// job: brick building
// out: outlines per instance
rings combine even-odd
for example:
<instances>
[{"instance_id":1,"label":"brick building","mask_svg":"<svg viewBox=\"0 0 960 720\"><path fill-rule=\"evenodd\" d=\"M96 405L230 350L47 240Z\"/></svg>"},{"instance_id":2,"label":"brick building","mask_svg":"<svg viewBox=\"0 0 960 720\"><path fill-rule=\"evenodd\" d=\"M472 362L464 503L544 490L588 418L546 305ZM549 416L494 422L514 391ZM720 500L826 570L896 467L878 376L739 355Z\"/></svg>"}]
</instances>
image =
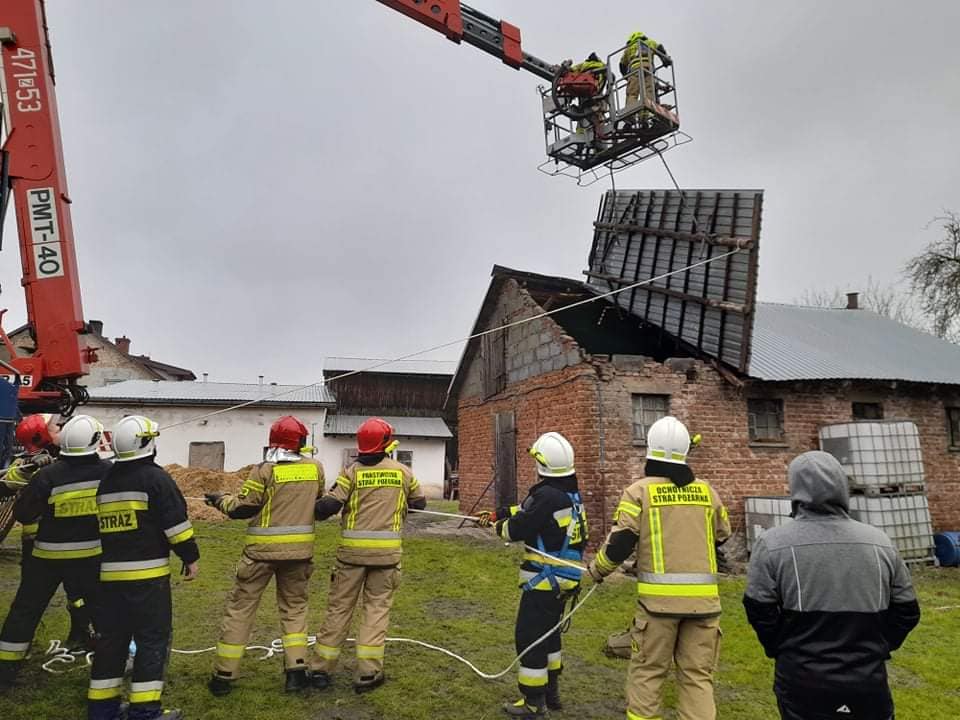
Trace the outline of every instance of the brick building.
<instances>
[{"instance_id":1,"label":"brick building","mask_svg":"<svg viewBox=\"0 0 960 720\"><path fill-rule=\"evenodd\" d=\"M468 342L448 396L448 406L458 408L461 509L484 508L516 501L535 480L535 467L525 451L540 433L554 429L568 436L576 448L578 474L596 542L605 532L621 489L643 472L646 428L663 414L674 414L705 439L690 457L697 475L713 483L729 506L736 530L743 531L743 497L786 494L786 466L798 453L818 447L817 432L822 424L877 418L914 420L920 429L932 517L937 530L960 529L960 348L865 310L808 308L756 303L748 372L736 370L702 352L694 351L605 299L563 309L596 295L596 290L578 281L521 272L497 266L472 333L507 325L505 329ZM510 323L560 309L558 313L511 327Z\"/></svg>"}]
</instances>

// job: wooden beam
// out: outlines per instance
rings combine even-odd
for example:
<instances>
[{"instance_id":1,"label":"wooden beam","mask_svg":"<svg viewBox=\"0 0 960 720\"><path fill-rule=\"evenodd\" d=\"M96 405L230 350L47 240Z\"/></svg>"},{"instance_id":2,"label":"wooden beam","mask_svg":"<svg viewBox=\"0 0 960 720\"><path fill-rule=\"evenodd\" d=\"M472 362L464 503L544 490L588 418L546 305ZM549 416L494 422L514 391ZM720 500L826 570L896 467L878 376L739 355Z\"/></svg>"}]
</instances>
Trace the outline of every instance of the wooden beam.
<instances>
[{"instance_id":1,"label":"wooden beam","mask_svg":"<svg viewBox=\"0 0 960 720\"><path fill-rule=\"evenodd\" d=\"M702 242L713 246L740 249L751 249L755 243L753 238L741 236L714 236L704 233L690 233L667 230L643 225L628 223L613 223L595 222L594 225L597 230L603 230L607 231L650 234L656 236L698 243Z\"/></svg>"},{"instance_id":2,"label":"wooden beam","mask_svg":"<svg viewBox=\"0 0 960 720\"><path fill-rule=\"evenodd\" d=\"M725 301L720 301L695 295L677 290L662 287L654 285L645 285L638 289L645 290L682 300L693 302L724 311L745 315L750 312L750 307L739 304ZM583 271L584 275L623 286L634 285L633 281L606 274Z\"/></svg>"}]
</instances>

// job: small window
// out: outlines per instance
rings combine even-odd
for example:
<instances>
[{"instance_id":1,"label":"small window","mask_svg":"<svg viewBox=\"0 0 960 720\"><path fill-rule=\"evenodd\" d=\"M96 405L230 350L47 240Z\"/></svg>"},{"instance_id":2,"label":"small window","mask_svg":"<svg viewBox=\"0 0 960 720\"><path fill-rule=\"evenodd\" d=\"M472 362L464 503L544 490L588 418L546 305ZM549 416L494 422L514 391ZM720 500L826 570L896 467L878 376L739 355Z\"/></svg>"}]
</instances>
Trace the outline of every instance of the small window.
<instances>
[{"instance_id":1,"label":"small window","mask_svg":"<svg viewBox=\"0 0 960 720\"><path fill-rule=\"evenodd\" d=\"M949 430L950 447L954 448L960 448L960 407L949 407L947 410L947 415Z\"/></svg>"},{"instance_id":2,"label":"small window","mask_svg":"<svg viewBox=\"0 0 960 720\"><path fill-rule=\"evenodd\" d=\"M883 407L881 403L871 402L852 402L852 418L855 420L882 420L884 416L883 411Z\"/></svg>"},{"instance_id":3,"label":"small window","mask_svg":"<svg viewBox=\"0 0 960 720\"><path fill-rule=\"evenodd\" d=\"M500 330L482 336L481 341L482 372L484 396L485 399L493 396L503 391L506 387L507 376L506 371L506 330Z\"/></svg>"},{"instance_id":4,"label":"small window","mask_svg":"<svg viewBox=\"0 0 960 720\"><path fill-rule=\"evenodd\" d=\"M413 467L413 451L409 450L396 450L396 460L401 463L412 469Z\"/></svg>"},{"instance_id":5,"label":"small window","mask_svg":"<svg viewBox=\"0 0 960 720\"><path fill-rule=\"evenodd\" d=\"M211 470L220 471L224 471L225 451L225 443L221 441L214 442L190 442L188 452L188 466L191 468L201 468Z\"/></svg>"},{"instance_id":6,"label":"small window","mask_svg":"<svg viewBox=\"0 0 960 720\"><path fill-rule=\"evenodd\" d=\"M645 444L647 433L651 425L668 414L670 396L666 395L640 394L634 394L632 398L633 430L633 439L636 444Z\"/></svg>"},{"instance_id":7,"label":"small window","mask_svg":"<svg viewBox=\"0 0 960 720\"><path fill-rule=\"evenodd\" d=\"M750 442L782 442L784 438L783 415L783 401L779 399L749 399L748 404L748 420Z\"/></svg>"},{"instance_id":8,"label":"small window","mask_svg":"<svg viewBox=\"0 0 960 720\"><path fill-rule=\"evenodd\" d=\"M104 380L105 386L122 383L125 380L121 378L108 378Z\"/></svg>"}]
</instances>

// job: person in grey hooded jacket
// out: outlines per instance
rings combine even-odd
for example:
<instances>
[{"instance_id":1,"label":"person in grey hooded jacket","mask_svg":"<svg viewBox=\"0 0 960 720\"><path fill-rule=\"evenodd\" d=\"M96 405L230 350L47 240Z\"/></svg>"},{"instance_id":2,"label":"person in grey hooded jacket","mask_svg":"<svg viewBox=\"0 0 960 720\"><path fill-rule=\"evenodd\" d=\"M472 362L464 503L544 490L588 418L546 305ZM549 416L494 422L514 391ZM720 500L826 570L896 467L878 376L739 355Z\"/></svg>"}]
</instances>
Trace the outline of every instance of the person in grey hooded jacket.
<instances>
[{"instance_id":1,"label":"person in grey hooded jacket","mask_svg":"<svg viewBox=\"0 0 960 720\"><path fill-rule=\"evenodd\" d=\"M776 660L774 688L782 720L894 720L894 710L885 663L919 621L920 612L909 573L892 542L881 530L849 518L847 477L838 461L827 453L812 450L793 459L788 470L794 522L765 532L755 545L749 566L747 587L743 601L748 618L768 656Z\"/></svg>"}]
</instances>

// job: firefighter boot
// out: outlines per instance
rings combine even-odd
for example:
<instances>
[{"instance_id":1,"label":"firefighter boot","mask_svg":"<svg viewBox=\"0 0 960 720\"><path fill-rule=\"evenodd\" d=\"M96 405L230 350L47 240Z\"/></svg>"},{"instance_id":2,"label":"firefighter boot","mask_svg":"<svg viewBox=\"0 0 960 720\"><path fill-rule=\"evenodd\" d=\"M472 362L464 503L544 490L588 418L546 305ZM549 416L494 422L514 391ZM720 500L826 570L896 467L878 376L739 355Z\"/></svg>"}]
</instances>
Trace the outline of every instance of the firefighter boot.
<instances>
[{"instance_id":1,"label":"firefighter boot","mask_svg":"<svg viewBox=\"0 0 960 720\"><path fill-rule=\"evenodd\" d=\"M227 695L232 691L233 687L232 681L218 675L214 674L210 679L207 684L208 689L213 696L218 697L222 697Z\"/></svg>"},{"instance_id":2,"label":"firefighter boot","mask_svg":"<svg viewBox=\"0 0 960 720\"><path fill-rule=\"evenodd\" d=\"M305 669L290 670L285 673L286 677L284 691L288 693L301 692L307 689L311 684Z\"/></svg>"},{"instance_id":3,"label":"firefighter boot","mask_svg":"<svg viewBox=\"0 0 960 720\"><path fill-rule=\"evenodd\" d=\"M321 671L314 671L312 674L310 679L313 689L322 691L328 689L332 683L331 677L327 672Z\"/></svg>"},{"instance_id":4,"label":"firefighter boot","mask_svg":"<svg viewBox=\"0 0 960 720\"><path fill-rule=\"evenodd\" d=\"M0 690L5 690L14 686L21 662L0 661Z\"/></svg>"},{"instance_id":5,"label":"firefighter boot","mask_svg":"<svg viewBox=\"0 0 960 720\"><path fill-rule=\"evenodd\" d=\"M559 677L556 673L551 673L546 690L546 705L549 710L562 710L562 705L559 689Z\"/></svg>"},{"instance_id":6,"label":"firefighter boot","mask_svg":"<svg viewBox=\"0 0 960 720\"><path fill-rule=\"evenodd\" d=\"M360 694L371 691L383 684L385 681L385 676L382 672L371 675L361 676L354 684L355 693Z\"/></svg>"},{"instance_id":7,"label":"firefighter boot","mask_svg":"<svg viewBox=\"0 0 960 720\"><path fill-rule=\"evenodd\" d=\"M544 696L525 696L514 703L506 703L501 707L508 716L522 720L533 720L547 716L547 710Z\"/></svg>"}]
</instances>

